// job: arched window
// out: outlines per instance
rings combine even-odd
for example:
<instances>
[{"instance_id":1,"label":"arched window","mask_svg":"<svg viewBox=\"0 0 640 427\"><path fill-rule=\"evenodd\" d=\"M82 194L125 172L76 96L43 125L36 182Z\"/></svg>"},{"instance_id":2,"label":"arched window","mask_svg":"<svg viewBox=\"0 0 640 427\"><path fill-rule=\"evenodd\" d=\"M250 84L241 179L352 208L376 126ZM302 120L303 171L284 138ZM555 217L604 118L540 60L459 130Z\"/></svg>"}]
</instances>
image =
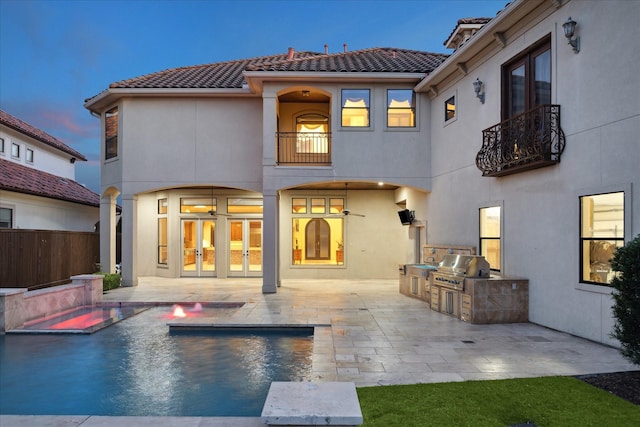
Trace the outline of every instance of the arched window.
<instances>
[{"instance_id":1,"label":"arched window","mask_svg":"<svg viewBox=\"0 0 640 427\"><path fill-rule=\"evenodd\" d=\"M331 256L330 248L331 236L331 228L329 224L326 220L319 218L315 218L309 221L305 229L305 241L306 259L313 260L328 260Z\"/></svg>"}]
</instances>

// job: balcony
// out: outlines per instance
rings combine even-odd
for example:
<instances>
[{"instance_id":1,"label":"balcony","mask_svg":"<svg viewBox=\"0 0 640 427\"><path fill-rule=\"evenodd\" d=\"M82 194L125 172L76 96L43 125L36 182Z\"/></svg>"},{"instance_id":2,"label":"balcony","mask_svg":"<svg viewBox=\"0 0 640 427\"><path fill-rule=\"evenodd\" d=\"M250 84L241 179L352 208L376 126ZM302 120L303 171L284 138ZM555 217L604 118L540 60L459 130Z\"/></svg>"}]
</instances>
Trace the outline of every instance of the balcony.
<instances>
[{"instance_id":1,"label":"balcony","mask_svg":"<svg viewBox=\"0 0 640 427\"><path fill-rule=\"evenodd\" d=\"M533 109L502 122L483 131L483 145L476 158L476 164L483 176L498 177L552 165L560 162L560 158L565 146L565 136L560 126L560 105L542 105Z\"/></svg>"},{"instance_id":2,"label":"balcony","mask_svg":"<svg viewBox=\"0 0 640 427\"><path fill-rule=\"evenodd\" d=\"M276 132L277 148L277 165L307 165L322 166L331 165L331 133L323 132Z\"/></svg>"}]
</instances>

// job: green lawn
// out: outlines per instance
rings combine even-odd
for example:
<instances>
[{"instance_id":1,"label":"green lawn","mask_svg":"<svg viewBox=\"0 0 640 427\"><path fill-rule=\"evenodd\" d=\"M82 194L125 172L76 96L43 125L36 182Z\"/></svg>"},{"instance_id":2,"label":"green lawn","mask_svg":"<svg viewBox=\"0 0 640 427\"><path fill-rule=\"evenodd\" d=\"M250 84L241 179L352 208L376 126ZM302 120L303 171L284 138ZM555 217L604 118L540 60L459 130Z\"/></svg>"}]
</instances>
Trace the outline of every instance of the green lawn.
<instances>
[{"instance_id":1,"label":"green lawn","mask_svg":"<svg viewBox=\"0 0 640 427\"><path fill-rule=\"evenodd\" d=\"M544 377L539 378L408 385L365 387L357 389L364 420L364 427L381 426L474 426L507 426L516 424L533 423L538 427L552 427L588 426L607 427L640 426L640 407L572 377Z\"/></svg>"}]
</instances>

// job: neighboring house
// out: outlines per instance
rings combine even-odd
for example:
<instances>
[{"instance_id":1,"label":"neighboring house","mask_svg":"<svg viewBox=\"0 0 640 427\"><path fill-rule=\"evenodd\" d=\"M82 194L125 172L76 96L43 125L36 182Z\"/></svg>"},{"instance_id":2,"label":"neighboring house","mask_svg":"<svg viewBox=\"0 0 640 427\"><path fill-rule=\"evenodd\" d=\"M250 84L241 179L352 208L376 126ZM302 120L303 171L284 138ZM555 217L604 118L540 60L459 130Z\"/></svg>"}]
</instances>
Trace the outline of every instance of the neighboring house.
<instances>
[{"instance_id":1,"label":"neighboring house","mask_svg":"<svg viewBox=\"0 0 640 427\"><path fill-rule=\"evenodd\" d=\"M639 49L624 48L639 37L640 1L591 2L560 0L513 0L493 19L462 19L444 43L455 50L451 56L386 47L331 54L288 50L288 54L167 70L111 84L107 90L85 102L85 107L102 118L102 185L101 236L101 262L114 268L115 199L123 197L123 284L135 285L139 276L263 277L263 292L275 292L281 279L387 279L398 277L398 265L418 261L422 243L472 245L489 260L494 273L530 279L530 321L600 342L616 344L608 337L612 326L609 257L613 249L640 233L640 144ZM567 42L562 27L571 15L577 22L578 54ZM416 221L408 227L399 223L398 209L414 210Z\"/></svg>"},{"instance_id":2,"label":"neighboring house","mask_svg":"<svg viewBox=\"0 0 640 427\"><path fill-rule=\"evenodd\" d=\"M72 231L93 231L99 219L100 196L75 181L75 161L87 161L83 155L47 133L5 112L0 109L0 228L11 228Z\"/></svg>"}]
</instances>

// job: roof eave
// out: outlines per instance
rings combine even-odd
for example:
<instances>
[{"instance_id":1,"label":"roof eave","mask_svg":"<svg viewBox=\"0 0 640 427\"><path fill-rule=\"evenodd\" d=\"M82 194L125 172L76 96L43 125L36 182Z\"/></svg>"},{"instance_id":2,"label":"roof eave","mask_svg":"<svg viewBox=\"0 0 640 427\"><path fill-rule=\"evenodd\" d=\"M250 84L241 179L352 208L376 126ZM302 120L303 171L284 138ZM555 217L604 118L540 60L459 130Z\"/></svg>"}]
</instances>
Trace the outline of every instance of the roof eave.
<instances>
[{"instance_id":1,"label":"roof eave","mask_svg":"<svg viewBox=\"0 0 640 427\"><path fill-rule=\"evenodd\" d=\"M320 81L333 83L338 82L355 82L360 80L370 82L405 82L409 83L418 82L425 77L426 73L379 72L332 72L328 71L310 72L266 71L245 71L243 74L251 90L256 93L262 93L262 87L264 82L309 82L311 81L316 82Z\"/></svg>"},{"instance_id":2,"label":"roof eave","mask_svg":"<svg viewBox=\"0 0 640 427\"><path fill-rule=\"evenodd\" d=\"M496 42L496 33L501 33L510 28L524 17L526 14L540 6L545 0L513 0L494 18L486 24L471 38L466 43L453 53L431 73L424 78L414 89L417 92L425 92L435 87L450 75L458 70L458 63L465 63L475 56L490 44Z\"/></svg>"},{"instance_id":3,"label":"roof eave","mask_svg":"<svg viewBox=\"0 0 640 427\"><path fill-rule=\"evenodd\" d=\"M227 97L231 96L238 97L244 97L257 96L250 89L244 88L110 88L96 96L85 101L84 107L93 113L98 114L121 98L127 96L156 97L182 97L186 96L193 97Z\"/></svg>"}]
</instances>

